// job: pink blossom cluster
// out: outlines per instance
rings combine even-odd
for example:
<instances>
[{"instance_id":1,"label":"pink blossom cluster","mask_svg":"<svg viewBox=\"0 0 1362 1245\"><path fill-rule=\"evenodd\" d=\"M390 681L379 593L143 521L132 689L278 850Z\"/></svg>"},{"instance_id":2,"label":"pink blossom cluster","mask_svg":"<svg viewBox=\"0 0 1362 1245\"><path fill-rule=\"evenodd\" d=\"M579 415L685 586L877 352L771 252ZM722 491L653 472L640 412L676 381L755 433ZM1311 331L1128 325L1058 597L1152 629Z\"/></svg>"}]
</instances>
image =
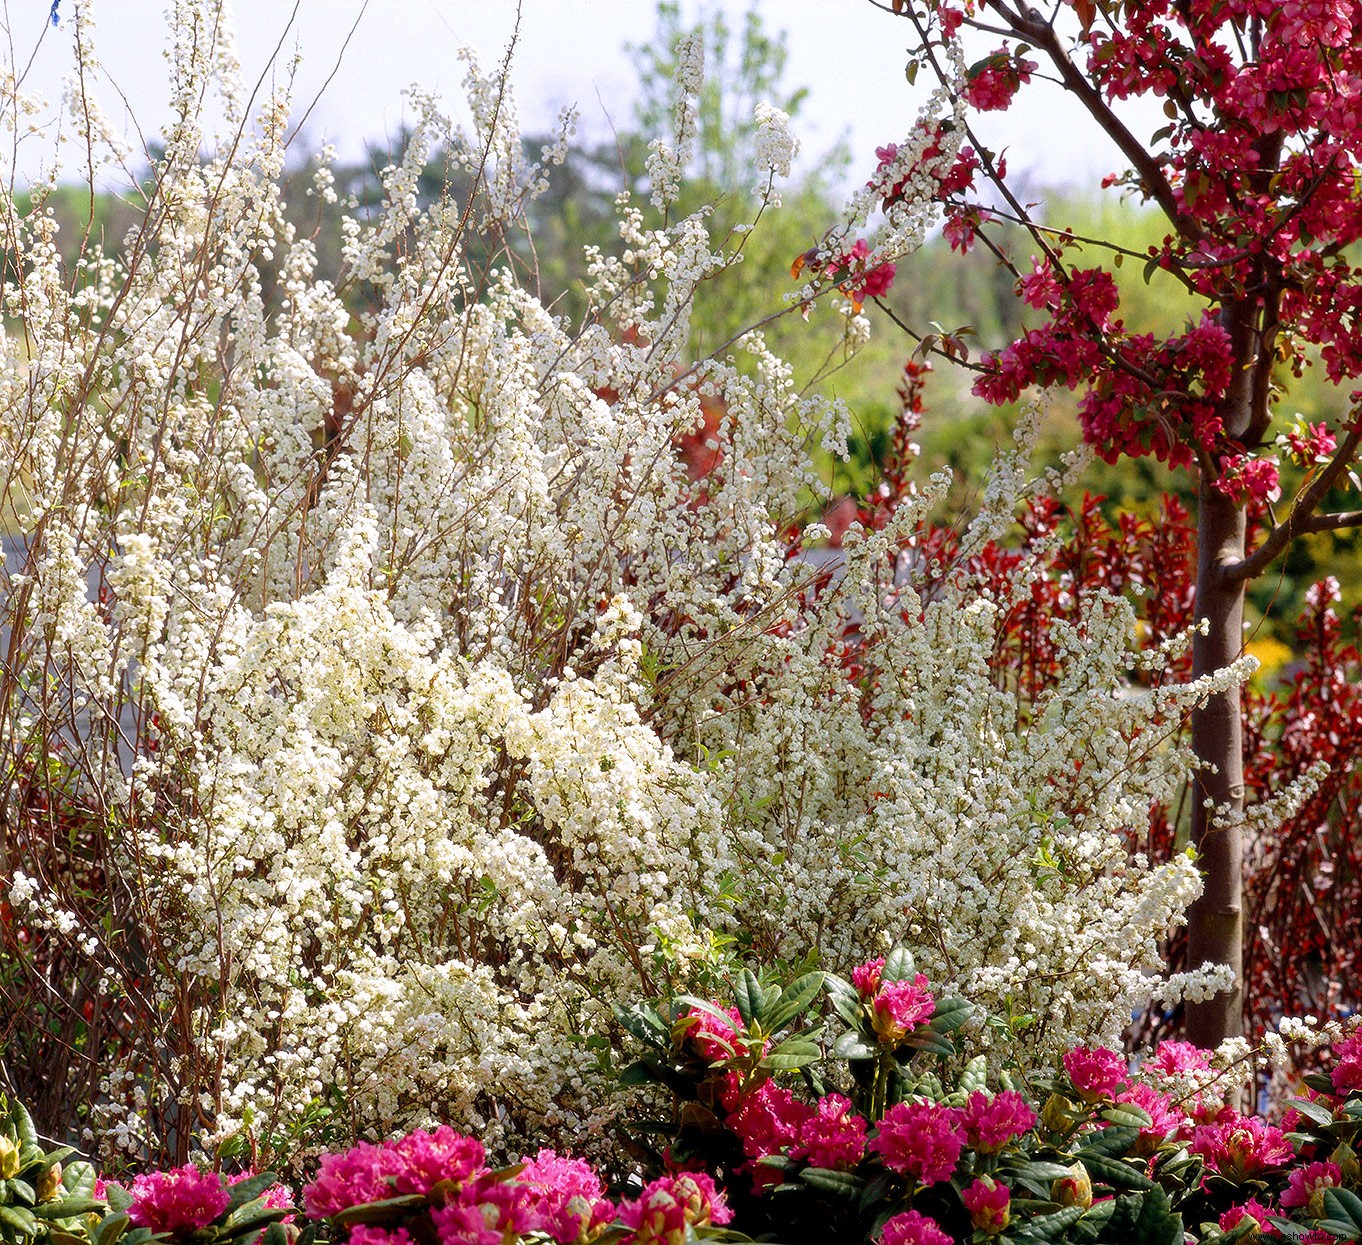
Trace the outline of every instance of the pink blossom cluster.
<instances>
[{"instance_id":1,"label":"pink blossom cluster","mask_svg":"<svg viewBox=\"0 0 1362 1245\"><path fill-rule=\"evenodd\" d=\"M1219 474L1213 482L1216 491L1238 502L1251 502L1260 505L1277 501L1281 497L1279 465L1275 458L1236 453L1231 453L1221 457Z\"/></svg>"},{"instance_id":2,"label":"pink blossom cluster","mask_svg":"<svg viewBox=\"0 0 1362 1245\"><path fill-rule=\"evenodd\" d=\"M148 1173L135 1177L128 1190L133 1200L127 1211L133 1225L174 1236L204 1228L215 1221L227 1208L230 1199L221 1174L203 1171L191 1163L169 1171Z\"/></svg>"},{"instance_id":3,"label":"pink blossom cluster","mask_svg":"<svg viewBox=\"0 0 1362 1245\"><path fill-rule=\"evenodd\" d=\"M443 1126L432 1132L420 1130L378 1146L362 1142L344 1153L324 1155L315 1180L304 1191L304 1204L309 1218L328 1218L350 1207L405 1194L424 1196L431 1202L430 1219L443 1245L497 1245L529 1232L541 1232L564 1245L588 1239L616 1217L616 1208L605 1196L601 1180L586 1162L542 1149L512 1180L487 1170L483 1148L477 1141ZM351 1245L410 1245L412 1235L404 1228L387 1229L360 1225L351 1229ZM719 1201L719 1210L707 1209L705 1222L722 1222L712 1215L726 1213ZM699 1195L687 1184L685 1206L690 1206Z\"/></svg>"},{"instance_id":4,"label":"pink blossom cluster","mask_svg":"<svg viewBox=\"0 0 1362 1245\"><path fill-rule=\"evenodd\" d=\"M865 1155L867 1122L852 1111L851 1101L838 1093L827 1094L811 1108L797 1099L787 1090L768 1080L746 1096L738 1096L733 1088L737 1078L731 1078L727 1101L731 1107L726 1124L742 1142L744 1154L751 1162L748 1168L756 1184L779 1184L780 1172L756 1162L764 1157L779 1156L805 1160L813 1166L845 1171L857 1165Z\"/></svg>"},{"instance_id":5,"label":"pink blossom cluster","mask_svg":"<svg viewBox=\"0 0 1362 1245\"><path fill-rule=\"evenodd\" d=\"M1343 1094L1362 1090L1362 1029L1358 1029L1350 1036L1334 1046L1336 1062L1331 1072L1331 1079L1336 1093Z\"/></svg>"},{"instance_id":6,"label":"pink blossom cluster","mask_svg":"<svg viewBox=\"0 0 1362 1245\"><path fill-rule=\"evenodd\" d=\"M691 1007L685 1014L684 1021L687 1025L686 1036L699 1054L710 1063L732 1058L743 1050L738 1040L743 1028L742 1015L734 1008L723 1009L723 1017L703 1008Z\"/></svg>"},{"instance_id":7,"label":"pink blossom cluster","mask_svg":"<svg viewBox=\"0 0 1362 1245\"><path fill-rule=\"evenodd\" d=\"M1267 1124L1256 1116L1244 1116L1231 1111L1221 1122L1195 1127L1190 1146L1192 1151L1202 1156L1209 1168L1223 1177L1238 1182L1256 1177L1290 1162L1295 1153L1281 1129Z\"/></svg>"},{"instance_id":8,"label":"pink blossom cluster","mask_svg":"<svg viewBox=\"0 0 1362 1245\"><path fill-rule=\"evenodd\" d=\"M961 1118L967 1142L971 1148L986 1154L997 1153L1010 1142L1033 1127L1037 1120L1035 1113L1020 1094L1012 1090L1005 1090L992 1096L982 1091L975 1091L968 1096Z\"/></svg>"},{"instance_id":9,"label":"pink blossom cluster","mask_svg":"<svg viewBox=\"0 0 1362 1245\"><path fill-rule=\"evenodd\" d=\"M1032 73L1038 68L1037 62L1015 55L1005 45L970 69L964 93L965 102L978 111L998 111L1008 108L1020 86L1030 81Z\"/></svg>"},{"instance_id":10,"label":"pink blossom cluster","mask_svg":"<svg viewBox=\"0 0 1362 1245\"><path fill-rule=\"evenodd\" d=\"M1107 1048L1076 1047L1063 1055L1063 1064L1075 1089L1089 1102L1113 1097L1118 1087L1129 1080L1126 1059Z\"/></svg>"},{"instance_id":11,"label":"pink blossom cluster","mask_svg":"<svg viewBox=\"0 0 1362 1245\"><path fill-rule=\"evenodd\" d=\"M961 1110L929 1103L904 1103L893 1106L880 1120L878 1136L870 1143L870 1148L879 1154L885 1167L926 1186L951 1179L966 1142Z\"/></svg>"},{"instance_id":12,"label":"pink blossom cluster","mask_svg":"<svg viewBox=\"0 0 1362 1245\"><path fill-rule=\"evenodd\" d=\"M687 1227L702 1228L727 1224L733 1217L710 1177L702 1173L684 1172L673 1176L664 1176L647 1185L638 1198L622 1204L619 1211L620 1220L634 1231L628 1239L629 1245L680 1245L687 1237Z\"/></svg>"},{"instance_id":13,"label":"pink blossom cluster","mask_svg":"<svg viewBox=\"0 0 1362 1245\"><path fill-rule=\"evenodd\" d=\"M915 1210L909 1210L893 1217L884 1224L879 1240L881 1245L952 1245L952 1239L935 1220Z\"/></svg>"},{"instance_id":14,"label":"pink blossom cluster","mask_svg":"<svg viewBox=\"0 0 1362 1245\"><path fill-rule=\"evenodd\" d=\"M873 1027L881 1042L896 1046L915 1030L928 1022L935 1012L935 1000L925 974L917 973L912 980L883 981L884 958L878 958L852 969L852 982L862 999L869 1005Z\"/></svg>"}]
</instances>

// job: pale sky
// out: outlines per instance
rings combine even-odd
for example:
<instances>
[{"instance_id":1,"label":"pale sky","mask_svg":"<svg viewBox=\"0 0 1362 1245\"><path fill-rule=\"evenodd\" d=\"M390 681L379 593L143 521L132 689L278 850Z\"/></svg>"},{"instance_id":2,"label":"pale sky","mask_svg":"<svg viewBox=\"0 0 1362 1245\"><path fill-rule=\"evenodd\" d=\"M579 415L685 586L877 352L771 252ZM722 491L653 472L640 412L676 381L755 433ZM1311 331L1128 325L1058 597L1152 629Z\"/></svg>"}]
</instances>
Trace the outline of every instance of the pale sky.
<instances>
[{"instance_id":1,"label":"pale sky","mask_svg":"<svg viewBox=\"0 0 1362 1245\"><path fill-rule=\"evenodd\" d=\"M234 0L239 45L247 82L269 72L270 59L282 42L284 62L297 49L303 57L295 94L298 116L320 94L306 125L311 146L329 140L345 158L360 155L366 139L383 139L403 123L402 89L415 82L439 91L456 108L461 74L456 52L463 43L476 47L485 66L498 62L516 26L515 0L370 0L361 18L362 0L295 0L265 0ZM798 126L807 160L827 150L844 132L851 138L857 179L874 167L874 147L905 135L925 94L925 72L912 90L904 79L908 26L865 0L756 0L767 27L787 31L790 54L787 84L811 90ZM628 124L634 79L622 44L646 40L655 26L652 0L522 0L519 42L512 75L525 132L545 131L564 103L579 107L583 133L607 136L610 122ZM144 134L154 134L167 119L164 0L98 0L96 46L108 80L96 89L104 109L137 145L131 116ZM1055 99L1043 87L1011 114L983 119L986 142L1008 148L1012 169L1027 169L1041 182L1090 181L1121 164L1104 140L1073 125L1055 126ZM23 65L34 57L23 86L57 101L70 61L70 29L45 27L51 0L0 0L10 39L6 60ZM721 7L738 27L749 0L682 0L684 18ZM19 161L20 180L33 173L34 146ZM360 22L343 57L341 49L356 18ZM67 19L76 0L61 0L60 13Z\"/></svg>"}]
</instances>

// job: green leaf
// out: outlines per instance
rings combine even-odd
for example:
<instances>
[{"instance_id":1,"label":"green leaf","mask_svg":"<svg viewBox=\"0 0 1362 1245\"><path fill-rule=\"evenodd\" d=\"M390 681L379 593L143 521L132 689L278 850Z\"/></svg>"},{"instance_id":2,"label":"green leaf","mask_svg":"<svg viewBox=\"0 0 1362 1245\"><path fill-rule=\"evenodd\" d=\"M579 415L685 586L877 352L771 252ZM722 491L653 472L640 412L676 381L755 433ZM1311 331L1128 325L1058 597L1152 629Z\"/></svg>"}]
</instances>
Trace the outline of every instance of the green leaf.
<instances>
[{"instance_id":1,"label":"green leaf","mask_svg":"<svg viewBox=\"0 0 1362 1245\"><path fill-rule=\"evenodd\" d=\"M987 1057L980 1055L970 1060L962 1071L958 1084L959 1090L967 1096L972 1093L982 1091L986 1088L987 1064Z\"/></svg>"},{"instance_id":2,"label":"green leaf","mask_svg":"<svg viewBox=\"0 0 1362 1245\"><path fill-rule=\"evenodd\" d=\"M654 1061L647 1059L640 1059L629 1065L619 1073L618 1080L621 1085L627 1087L638 1087L663 1081L658 1065Z\"/></svg>"},{"instance_id":3,"label":"green leaf","mask_svg":"<svg viewBox=\"0 0 1362 1245\"><path fill-rule=\"evenodd\" d=\"M777 1003L770 1008L769 1014L761 1017L762 1026L769 1032L776 1032L787 1026L790 1022L805 1011L819 995L823 987L824 974L820 971L815 971L802 976L789 985Z\"/></svg>"},{"instance_id":4,"label":"green leaf","mask_svg":"<svg viewBox=\"0 0 1362 1245\"><path fill-rule=\"evenodd\" d=\"M10 1113L10 1119L15 1131L15 1138L21 1149L25 1146L40 1146L39 1138L31 1116L22 1103L16 1101L11 1104Z\"/></svg>"},{"instance_id":5,"label":"green leaf","mask_svg":"<svg viewBox=\"0 0 1362 1245\"><path fill-rule=\"evenodd\" d=\"M799 1179L812 1188L850 1199L858 1198L864 1186L864 1181L850 1173L816 1167L806 1167L799 1174Z\"/></svg>"},{"instance_id":6,"label":"green leaf","mask_svg":"<svg viewBox=\"0 0 1362 1245\"><path fill-rule=\"evenodd\" d=\"M126 1212L121 1210L104 1217L91 1233L90 1239L91 1245L112 1245L121 1238L130 1226L130 1218ZM116 1187L110 1185L109 1190L111 1195Z\"/></svg>"},{"instance_id":7,"label":"green leaf","mask_svg":"<svg viewBox=\"0 0 1362 1245\"><path fill-rule=\"evenodd\" d=\"M923 1027L907 1035L901 1044L915 1050L922 1050L944 1057L949 1057L955 1053L955 1048L950 1039L934 1031L929 1027Z\"/></svg>"},{"instance_id":8,"label":"green leaf","mask_svg":"<svg viewBox=\"0 0 1362 1245\"><path fill-rule=\"evenodd\" d=\"M349 1207L331 1217L331 1221L338 1226L350 1226L354 1224L379 1224L401 1222L414 1207L426 1205L425 1195L410 1194Z\"/></svg>"},{"instance_id":9,"label":"green leaf","mask_svg":"<svg viewBox=\"0 0 1362 1245\"><path fill-rule=\"evenodd\" d=\"M125 1211L131 1206L133 1199L130 1193L121 1185L110 1183L106 1185L106 1200L111 1210L118 1212Z\"/></svg>"},{"instance_id":10,"label":"green leaf","mask_svg":"<svg viewBox=\"0 0 1362 1245\"><path fill-rule=\"evenodd\" d=\"M33 1214L41 1219L62 1219L93 1212L103 1211L105 1203L88 1197L69 1197L45 1203L33 1208Z\"/></svg>"},{"instance_id":11,"label":"green leaf","mask_svg":"<svg viewBox=\"0 0 1362 1245\"><path fill-rule=\"evenodd\" d=\"M1316 1101L1297 1098L1292 1098L1288 1105L1294 1108L1300 1115L1305 1117L1315 1124L1322 1126L1327 1126L1334 1122L1332 1112Z\"/></svg>"},{"instance_id":12,"label":"green leaf","mask_svg":"<svg viewBox=\"0 0 1362 1245\"><path fill-rule=\"evenodd\" d=\"M973 1005L960 998L937 999L935 1011L929 1023L928 1027L937 1033L947 1033L959 1028L971 1019L974 1011Z\"/></svg>"},{"instance_id":13,"label":"green leaf","mask_svg":"<svg viewBox=\"0 0 1362 1245\"><path fill-rule=\"evenodd\" d=\"M1135 1127L1139 1129L1146 1129L1152 1127L1153 1121L1151 1116L1143 1109L1132 1104L1119 1104L1102 1112L1102 1119L1112 1124Z\"/></svg>"},{"instance_id":14,"label":"green leaf","mask_svg":"<svg viewBox=\"0 0 1362 1245\"><path fill-rule=\"evenodd\" d=\"M896 947L887 954L881 974L881 982L895 982L911 980L915 977L917 971L913 955L905 948Z\"/></svg>"},{"instance_id":15,"label":"green leaf","mask_svg":"<svg viewBox=\"0 0 1362 1245\"><path fill-rule=\"evenodd\" d=\"M1097 1154L1085 1153L1082 1160L1091 1177L1119 1190L1147 1190L1155 1187L1155 1182L1151 1180L1140 1171L1119 1159Z\"/></svg>"},{"instance_id":16,"label":"green leaf","mask_svg":"<svg viewBox=\"0 0 1362 1245\"><path fill-rule=\"evenodd\" d=\"M281 1223L276 1222L270 1224L263 1234L259 1245L288 1245L288 1235Z\"/></svg>"},{"instance_id":17,"label":"green leaf","mask_svg":"<svg viewBox=\"0 0 1362 1245\"><path fill-rule=\"evenodd\" d=\"M248 1203L259 1197L278 1180L274 1172L264 1172L232 1184L227 1189L229 1200L224 1212L229 1216Z\"/></svg>"},{"instance_id":18,"label":"green leaf","mask_svg":"<svg viewBox=\"0 0 1362 1245\"><path fill-rule=\"evenodd\" d=\"M627 1009L616 1003L613 1010L617 1022L631 1034L644 1043L663 1049L670 1048L670 1029L654 1008L647 1004L636 1004Z\"/></svg>"},{"instance_id":19,"label":"green leaf","mask_svg":"<svg viewBox=\"0 0 1362 1245\"><path fill-rule=\"evenodd\" d=\"M734 984L734 996L736 1006L745 1024L750 1027L755 1023L762 1010L765 1001L764 992L755 974L749 969L743 968Z\"/></svg>"},{"instance_id":20,"label":"green leaf","mask_svg":"<svg viewBox=\"0 0 1362 1245\"><path fill-rule=\"evenodd\" d=\"M1362 1199L1349 1190L1341 1188L1329 1188L1324 1191L1324 1205L1328 1218L1346 1225L1351 1233L1350 1239L1358 1239L1362 1232Z\"/></svg>"},{"instance_id":21,"label":"green leaf","mask_svg":"<svg viewBox=\"0 0 1362 1245\"><path fill-rule=\"evenodd\" d=\"M879 1047L866 1041L861 1034L852 1029L840 1035L834 1044L831 1052L834 1057L850 1060L855 1059L876 1058L879 1053Z\"/></svg>"},{"instance_id":22,"label":"green leaf","mask_svg":"<svg viewBox=\"0 0 1362 1245\"><path fill-rule=\"evenodd\" d=\"M1084 1212L1082 1207L1072 1206L1050 1214L1037 1216L1015 1230L1015 1237L1024 1240L1058 1240L1064 1232L1081 1218Z\"/></svg>"},{"instance_id":23,"label":"green leaf","mask_svg":"<svg viewBox=\"0 0 1362 1245\"><path fill-rule=\"evenodd\" d=\"M22 1235L36 1235L38 1231L38 1223L33 1213L29 1208L0 1205L0 1223Z\"/></svg>"},{"instance_id":24,"label":"green leaf","mask_svg":"<svg viewBox=\"0 0 1362 1245\"><path fill-rule=\"evenodd\" d=\"M820 1059L822 1052L817 1043L805 1038L793 1037L783 1042L761 1060L759 1065L761 1068L775 1071L796 1069Z\"/></svg>"},{"instance_id":25,"label":"green leaf","mask_svg":"<svg viewBox=\"0 0 1362 1245\"><path fill-rule=\"evenodd\" d=\"M1140 1130L1136 1125L1112 1125L1090 1136L1077 1151L1078 1156L1085 1159L1089 1155L1116 1157L1126 1154L1135 1144L1138 1138Z\"/></svg>"},{"instance_id":26,"label":"green leaf","mask_svg":"<svg viewBox=\"0 0 1362 1245\"><path fill-rule=\"evenodd\" d=\"M42 1170L46 1171L56 1164L62 1162L72 1154L76 1153L75 1147L63 1146L45 1154L42 1163Z\"/></svg>"}]
</instances>

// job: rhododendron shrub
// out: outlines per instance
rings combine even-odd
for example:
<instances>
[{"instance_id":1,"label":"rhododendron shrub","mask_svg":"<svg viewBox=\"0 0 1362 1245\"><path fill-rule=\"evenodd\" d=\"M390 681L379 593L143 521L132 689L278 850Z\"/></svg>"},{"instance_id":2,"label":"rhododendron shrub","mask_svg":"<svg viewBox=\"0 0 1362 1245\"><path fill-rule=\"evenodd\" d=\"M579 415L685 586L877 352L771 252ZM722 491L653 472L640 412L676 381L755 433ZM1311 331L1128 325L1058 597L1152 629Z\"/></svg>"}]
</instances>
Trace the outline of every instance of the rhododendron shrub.
<instances>
[{"instance_id":1,"label":"rhododendron shrub","mask_svg":"<svg viewBox=\"0 0 1362 1245\"><path fill-rule=\"evenodd\" d=\"M0 741L25 797L6 896L24 927L90 965L87 990L125 1015L119 1044L85 1053L100 1075L88 1122L105 1145L183 1163L196 1143L269 1158L314 1146L313 1125L347 1141L448 1121L497 1151L564 1136L601 1149L611 1117L611 1003L712 974L728 947L849 970L870 949L911 937L932 980L1005 1019L990 1038L1010 1058L1047 1061L1075 1042L1115 1041L1133 1005L1216 989L1212 965L1163 982L1158 947L1200 886L1194 864L1131 853L1126 831L1178 791L1189 758L1172 738L1191 707L1243 679L1247 662L1187 683L1132 684L1134 632L1129 605L1099 593L1051 632L1061 677L1025 715L989 665L1011 609L1032 591L1033 559L979 567L1035 490L1022 452L1002 456L979 516L948 559L928 550L924 520L944 481L911 496L879 530L849 534L834 569L803 557L821 534L798 523L818 485L813 450L844 451L849 416L838 404L807 395L755 331L709 359L688 357L688 317L698 283L725 278L740 243L708 235L705 213L669 219L694 120L695 49L678 81L676 133L654 148L652 206L621 200L619 249L590 254L586 318L569 324L526 287L510 237L563 147L526 156L503 75L467 67L472 129L459 133L427 93L412 94L413 133L372 213L348 221L340 283L325 278L279 197L288 99L263 103L249 135L205 158L199 95L212 87L238 122L247 115L218 5L184 0L171 21L177 116L137 231L76 274L62 267L49 208L4 200L6 332L0 369L0 463L15 531ZM838 227L871 274L921 241L960 133L944 91ZM916 981L892 978L870 991L877 1034L910 1043L939 1020ZM433 146L447 147L472 192L418 209L414 185ZM790 307L833 301L850 350L865 336L839 271L811 277ZM75 882L56 807L80 809L93 867ZM801 1145L835 1154L853 1149L832 1103ZM78 55L94 75L87 7L72 17ZM714 451L699 472L681 450L700 427ZM696 1031L723 1054L726 1017ZM787 152L777 117L762 151ZM843 663L853 629L870 656Z\"/></svg>"},{"instance_id":2,"label":"rhododendron shrub","mask_svg":"<svg viewBox=\"0 0 1362 1245\"><path fill-rule=\"evenodd\" d=\"M1355 244L1362 238L1362 115L1356 105L1362 53L1355 35L1362 18L1357 0L1325 5L1079 0L1045 11L1003 0L930 0L922 6L895 0L890 6L911 38L911 72L929 65L943 82L957 80L960 40L973 31L1003 44L964 73L967 138L942 186L951 245L965 249L981 239L1015 280L1018 296L1036 313L1016 340L974 362L974 392L989 403L1010 403L1033 387L1074 390L1084 440L1107 461L1148 456L1193 473L1198 496L1196 618L1206 626L1193 647L1193 673L1208 674L1242 653L1245 584L1268 570L1295 538L1362 525L1353 463L1362 444L1362 339L1356 324L1362 289ZM1208 882L1189 915L1190 960L1226 963L1234 974L1234 987L1188 1008L1189 1034L1209 1044L1241 1028L1244 1009L1244 748L1238 688L1225 688L1192 715L1192 745L1201 763L1191 801L1191 836ZM1058 84L1074 117L1045 106L1058 125L1094 124L1119 154L1120 168L1103 181L1157 208L1167 232L1142 255L1101 239L1080 239L1009 181L1005 160L984 143L990 110L1027 107L1041 78ZM1188 323L1165 336L1136 331L1123 317L1116 267L1124 263L1200 304ZM1292 382L1308 366L1320 366L1330 386L1322 420L1274 428ZM1290 495L1283 495L1282 457L1303 469ZM1139 108L1159 100L1161 117Z\"/></svg>"},{"instance_id":3,"label":"rhododendron shrub","mask_svg":"<svg viewBox=\"0 0 1362 1245\"><path fill-rule=\"evenodd\" d=\"M1303 1240L1360 1239L1362 1219L1355 1141L1362 1122L1361 1030L1336 1023L1318 1030L1286 1022L1255 1050L1239 1037L1212 1051L1170 1040L1132 1058L1102 1046L1074 1046L1051 1068L1001 1068L983 1055L968 1058L984 1019L958 999L938 998L903 949L855 968L850 982L826 973L786 981L747 970L731 982L736 1012L733 1053L710 1060L682 1024L666 1025L666 1017L722 1005L690 996L631 1008L623 1016L641 1044L642 1058L624 1074L627 1084L661 1086L650 1117L636 1120L642 1150L666 1139L654 1162L713 1173L734 1212L733 1227L786 1240L981 1242L992 1239L1127 1243L1219 1242L1248 1216L1264 1234ZM1238 1108L1243 1088L1284 1062L1295 1043L1323 1051L1327 1073L1313 1074L1277 1124ZM909 982L933 1003L933 1015L905 1037L889 1037L875 1028L874 991ZM839 1138L835 1147L811 1146L811 1133ZM823 1004L809 994L811 982L823 985ZM1249 1240L1250 1224L1229 1240Z\"/></svg>"}]
</instances>

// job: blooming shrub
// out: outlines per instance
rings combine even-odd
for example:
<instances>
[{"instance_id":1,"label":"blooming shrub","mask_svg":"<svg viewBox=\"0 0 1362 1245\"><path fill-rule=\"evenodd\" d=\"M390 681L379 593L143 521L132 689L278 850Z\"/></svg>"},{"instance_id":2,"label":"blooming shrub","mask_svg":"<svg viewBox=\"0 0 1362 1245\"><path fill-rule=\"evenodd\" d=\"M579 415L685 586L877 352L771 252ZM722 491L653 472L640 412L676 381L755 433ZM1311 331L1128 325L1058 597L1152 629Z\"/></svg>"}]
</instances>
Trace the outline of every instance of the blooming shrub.
<instances>
[{"instance_id":1,"label":"blooming shrub","mask_svg":"<svg viewBox=\"0 0 1362 1245\"><path fill-rule=\"evenodd\" d=\"M811 450L845 451L848 413L806 394L756 331L698 361L686 349L693 291L736 265L736 243L708 236L705 213L668 220L694 108L692 70L679 83L676 142L655 147L653 200L664 216L621 200L619 252L591 254L587 318L570 324L525 288L509 238L563 148L526 157L504 78L467 64L472 130L458 132L427 93L412 93L413 133L372 213L348 220L341 281L327 280L279 195L288 99L271 97L250 136L206 159L200 96L214 82L238 122L246 113L217 4L181 0L172 19L177 115L139 227L118 252L65 271L41 188L30 211L5 198L4 313L24 329L0 341L0 454L22 562L4 597L10 635L0 732L8 772L41 789L22 827L7 897L28 928L71 942L91 966L95 991L130 1017L118 1047L102 1052L90 1126L107 1146L184 1161L195 1144L272 1159L332 1140L391 1134L446 1119L506 1153L542 1137L607 1148L610 1004L713 974L727 948L848 969L870 948L912 938L932 979L1002 1018L983 1037L1007 1057L1045 1063L1076 1042L1114 1041L1134 1004L1223 986L1212 966L1160 982L1159 942L1200 886L1188 857L1156 865L1130 850L1127 832L1175 795L1188 759L1170 738L1194 703L1246 676L1247 661L1192 683L1132 688L1133 613L1101 594L1052 635L1062 675L1030 715L990 678L1008 608L1030 591L1031 561L980 577L969 559L1005 533L1032 486L1022 453L1003 456L955 565L921 563L913 551L941 482L905 501L880 531L849 533L837 568L821 572L803 557L818 531L790 532L819 484ZM927 116L853 200L831 240L871 277L922 240L961 134L940 91ZM916 983L893 978L872 1009L883 1040L914 1042L941 1020ZM25 863L66 859L45 810L63 801L89 814L91 877ZM433 149L446 148L470 192L419 209L415 183ZM797 1144L848 1156L856 1147L831 1103ZM718 450L696 479L677 446L702 426ZM830 300L847 273L815 273L789 308ZM869 655L850 671L841 660L853 630ZM866 327L840 299L848 350ZM89 23L76 19L79 58L93 68Z\"/></svg>"}]
</instances>

